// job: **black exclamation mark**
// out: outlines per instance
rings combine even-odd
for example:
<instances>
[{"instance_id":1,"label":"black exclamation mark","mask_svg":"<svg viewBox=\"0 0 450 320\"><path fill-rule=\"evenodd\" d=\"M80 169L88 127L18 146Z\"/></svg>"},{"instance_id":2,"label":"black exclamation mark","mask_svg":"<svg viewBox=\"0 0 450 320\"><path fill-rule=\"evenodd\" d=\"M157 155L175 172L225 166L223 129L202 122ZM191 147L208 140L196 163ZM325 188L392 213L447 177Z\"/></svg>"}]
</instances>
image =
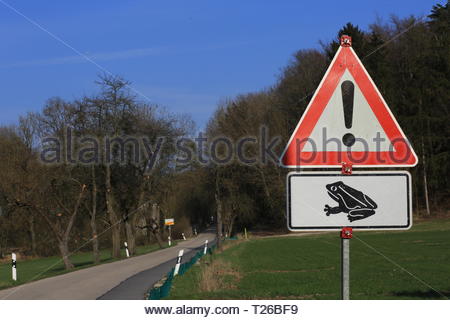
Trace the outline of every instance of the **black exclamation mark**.
<instances>
[{"instance_id":1,"label":"black exclamation mark","mask_svg":"<svg viewBox=\"0 0 450 320\"><path fill-rule=\"evenodd\" d=\"M346 80L341 84L341 88L343 104L344 117L345 125L347 129L351 129L352 127L353 116L354 94L354 85L352 81ZM343 144L350 148L355 142L355 136L350 133L346 133L342 138Z\"/></svg>"}]
</instances>

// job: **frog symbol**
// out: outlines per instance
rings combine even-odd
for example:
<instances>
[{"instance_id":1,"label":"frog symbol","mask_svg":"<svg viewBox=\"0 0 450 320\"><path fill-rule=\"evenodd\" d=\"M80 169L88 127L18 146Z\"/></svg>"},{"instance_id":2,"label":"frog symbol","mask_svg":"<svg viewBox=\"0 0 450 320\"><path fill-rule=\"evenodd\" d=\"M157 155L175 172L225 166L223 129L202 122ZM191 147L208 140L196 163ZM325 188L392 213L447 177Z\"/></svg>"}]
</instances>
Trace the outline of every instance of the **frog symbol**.
<instances>
[{"instance_id":1,"label":"frog symbol","mask_svg":"<svg viewBox=\"0 0 450 320\"><path fill-rule=\"evenodd\" d=\"M329 205L325 205L325 210L327 217L331 214L337 214L343 212L348 214L348 218L350 222L357 220L363 219L375 214L375 209L377 209L377 204L369 197L363 193L345 184L341 181L340 181L326 185L327 192L332 199L338 202L339 206L335 207L330 207Z\"/></svg>"}]
</instances>

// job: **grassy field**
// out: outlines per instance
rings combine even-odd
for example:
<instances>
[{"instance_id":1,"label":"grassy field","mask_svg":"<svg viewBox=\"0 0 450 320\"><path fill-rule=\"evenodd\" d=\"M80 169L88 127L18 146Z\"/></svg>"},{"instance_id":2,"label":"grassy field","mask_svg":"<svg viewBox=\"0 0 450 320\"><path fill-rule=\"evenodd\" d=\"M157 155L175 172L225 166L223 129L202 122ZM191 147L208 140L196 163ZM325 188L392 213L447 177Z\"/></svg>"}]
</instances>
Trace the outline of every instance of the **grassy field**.
<instances>
[{"instance_id":1,"label":"grassy field","mask_svg":"<svg viewBox=\"0 0 450 320\"><path fill-rule=\"evenodd\" d=\"M17 261L17 265L18 281L15 282L11 280L11 263L6 263L0 264L0 289L22 284L27 282L62 274L67 272L59 256L33 259L22 261ZM71 256L71 261L75 266L75 270L93 266L93 257L91 252L87 252L85 253L77 253ZM148 253L159 249L159 245L155 244L154 245L144 246L140 246L136 248L137 255ZM111 258L111 253L109 249L101 250L101 264L119 260Z\"/></svg>"},{"instance_id":2,"label":"grassy field","mask_svg":"<svg viewBox=\"0 0 450 320\"><path fill-rule=\"evenodd\" d=\"M186 274L175 279L169 299L340 299L340 239L337 233L311 235L299 237L258 238L239 241L235 245L231 245L232 241L228 241L229 248L204 258L200 265L194 267ZM425 283L450 298L450 218L419 223L410 230L401 232L356 232L357 238L351 239L351 266L350 273L351 299L445 299L441 295L430 288ZM379 251L384 257L367 246L362 241ZM410 272L413 276L401 269L399 265ZM388 261L385 256L397 264Z\"/></svg>"}]
</instances>

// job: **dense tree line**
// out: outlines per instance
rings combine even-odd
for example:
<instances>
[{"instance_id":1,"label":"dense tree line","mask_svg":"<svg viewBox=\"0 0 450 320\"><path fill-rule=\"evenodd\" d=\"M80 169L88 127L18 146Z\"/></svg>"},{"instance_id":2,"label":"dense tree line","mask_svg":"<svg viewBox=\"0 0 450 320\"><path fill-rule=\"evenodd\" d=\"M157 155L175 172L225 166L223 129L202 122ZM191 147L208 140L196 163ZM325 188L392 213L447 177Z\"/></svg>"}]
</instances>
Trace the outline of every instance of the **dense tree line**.
<instances>
[{"instance_id":1,"label":"dense tree line","mask_svg":"<svg viewBox=\"0 0 450 320\"><path fill-rule=\"evenodd\" d=\"M354 49L363 62L419 156L419 165L413 169L414 213L426 216L448 211L450 187L449 103L450 99L450 26L449 5L435 5L427 18L392 18L389 23L375 22L365 31L350 23L339 30L334 41L322 44L322 50L310 49L296 52L273 86L261 91L238 96L221 103L207 125L206 134L208 141L202 146L190 143L195 154L203 153L206 159L211 158L211 141L218 137L226 137L237 143L244 137L255 137L256 143L241 144L246 159L257 159L248 164L233 158L225 164L203 162L196 156L182 163L178 161L181 151L176 147L180 137L195 137L194 126L189 117L170 114L159 107L141 101L130 92L128 82L118 77L100 76L98 94L70 101L57 98L50 99L41 111L22 116L17 126L0 128L0 256L14 249L30 255L48 255L60 253L67 269L73 268L69 255L72 250L93 250L93 261L99 262L99 248L111 248L113 257L120 257L122 241L127 241L131 254L135 252L136 245L155 242L161 245L167 235L162 222L164 218L176 218L176 232L190 232L194 226L199 230L213 220L217 223L219 234L228 235L247 229L285 229L285 179L287 170L279 167L270 154L260 155L265 146L275 141L275 154L280 154L318 85L339 44L339 37L344 34L352 36ZM151 147L137 156L132 143L114 144L109 155L92 147L95 141L101 144L110 138L144 137ZM66 155L83 150L83 158L98 158L97 162L84 163L74 162ZM46 157L60 160L50 164L42 162L43 150L47 150ZM221 144L216 151L218 156L225 154L226 145ZM164 137L164 147L159 149L160 137ZM77 138L85 139L76 144L71 141Z\"/></svg>"},{"instance_id":2,"label":"dense tree line","mask_svg":"<svg viewBox=\"0 0 450 320\"><path fill-rule=\"evenodd\" d=\"M129 83L118 77L102 75L98 82L100 89L99 94L73 101L65 101L59 98L50 98L41 112L28 114L20 118L19 125L15 127L2 128L0 135L1 176L0 180L2 213L0 228L0 254L6 249L17 248L33 255L55 254L58 247L67 269L74 267L69 258L71 249L86 249L87 245L92 246L94 262L100 262L99 247L110 247L114 258L120 257L123 240L127 241L130 253L134 254L137 243L157 242L162 246L162 232L161 219L172 217L169 211L171 187L170 180L176 168L172 165L175 150L171 141L190 132L193 126L192 121L187 117L171 115L156 106L143 103L130 93ZM143 136L148 143L147 151L135 156L136 147L125 139ZM161 136L168 142L158 153L157 160L154 156ZM116 139L108 153L103 147L103 143L110 138ZM82 150L85 161L71 159L73 155Z\"/></svg>"},{"instance_id":3,"label":"dense tree line","mask_svg":"<svg viewBox=\"0 0 450 320\"><path fill-rule=\"evenodd\" d=\"M352 37L353 48L364 64L418 154L420 164L411 170L413 181L414 213L426 216L447 212L450 206L449 196L450 192L450 143L449 139L450 121L449 105L450 99L450 26L449 3L434 6L429 16L422 19L413 16L403 19L393 17L389 23L376 22L370 25L369 30L365 31L348 22L337 34L335 40L330 43L322 43L323 50L300 50L293 57L292 61L285 67L276 84L267 90L239 96L221 105L210 122L208 134L212 137L223 135L237 138L241 136L257 136L262 124L266 125L271 136L280 136L282 141L279 145L279 155L294 129L338 48L340 36L346 34ZM224 221L234 221L238 229L245 226L273 228L285 227L285 176L287 172L274 164L246 166L236 163L216 169L220 187L217 192L221 201Z\"/></svg>"}]
</instances>

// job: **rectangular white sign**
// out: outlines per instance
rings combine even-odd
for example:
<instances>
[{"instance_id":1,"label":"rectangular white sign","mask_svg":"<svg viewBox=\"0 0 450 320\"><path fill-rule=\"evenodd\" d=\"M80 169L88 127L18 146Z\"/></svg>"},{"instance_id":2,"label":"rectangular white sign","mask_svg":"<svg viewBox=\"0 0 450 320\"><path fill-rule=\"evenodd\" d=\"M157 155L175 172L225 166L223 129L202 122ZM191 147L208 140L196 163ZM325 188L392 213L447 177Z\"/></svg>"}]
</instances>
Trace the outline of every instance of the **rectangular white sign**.
<instances>
[{"instance_id":1,"label":"rectangular white sign","mask_svg":"<svg viewBox=\"0 0 450 320\"><path fill-rule=\"evenodd\" d=\"M174 219L172 218L168 219L165 219L165 225L167 226L174 225Z\"/></svg>"},{"instance_id":2,"label":"rectangular white sign","mask_svg":"<svg viewBox=\"0 0 450 320\"><path fill-rule=\"evenodd\" d=\"M368 230L379 229L409 229L412 225L411 175L406 171L376 171L354 172L350 175L344 175L340 172L291 172L287 177L287 218L289 231L306 231L311 230L320 231L339 230L345 227Z\"/></svg>"}]
</instances>

